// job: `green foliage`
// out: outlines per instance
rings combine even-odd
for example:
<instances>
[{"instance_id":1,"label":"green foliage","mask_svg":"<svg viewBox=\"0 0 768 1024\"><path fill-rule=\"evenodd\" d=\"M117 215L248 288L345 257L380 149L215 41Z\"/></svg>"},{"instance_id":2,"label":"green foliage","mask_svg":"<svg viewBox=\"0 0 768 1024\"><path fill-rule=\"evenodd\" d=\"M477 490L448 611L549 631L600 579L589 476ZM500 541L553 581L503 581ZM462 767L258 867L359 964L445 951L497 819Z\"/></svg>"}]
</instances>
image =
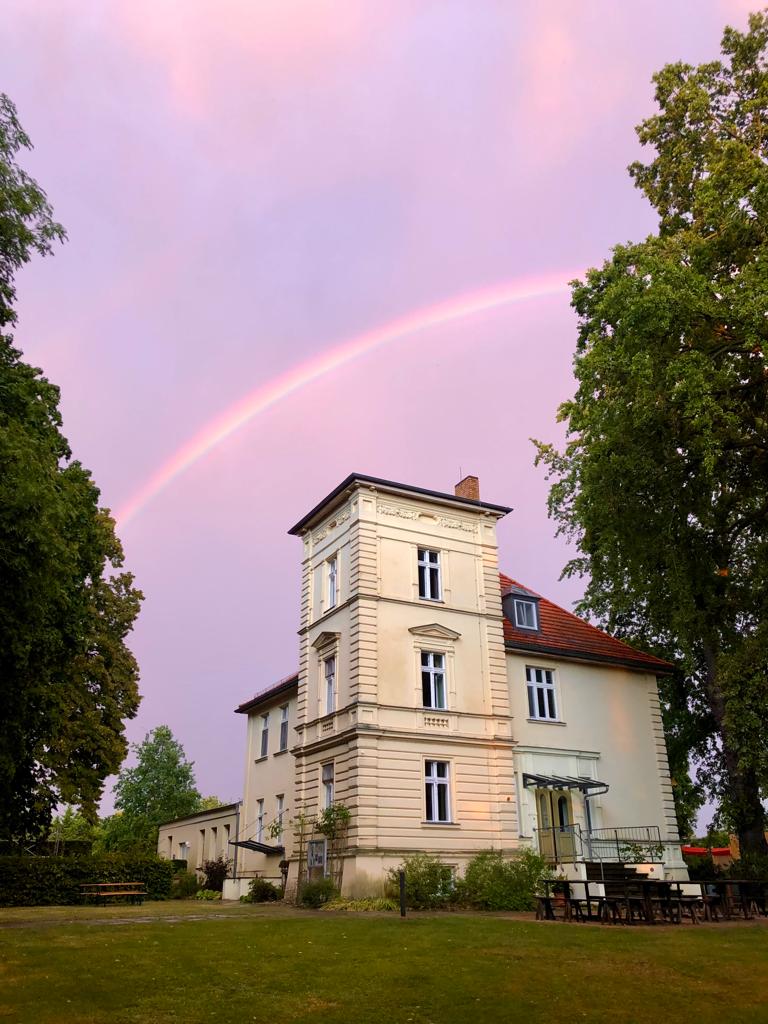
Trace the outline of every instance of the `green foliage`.
<instances>
[{"instance_id":1,"label":"green foliage","mask_svg":"<svg viewBox=\"0 0 768 1024\"><path fill-rule=\"evenodd\" d=\"M495 849L478 853L468 864L463 879L458 881L456 897L458 901L478 909L521 911L536 909L535 895L541 888L541 879L553 877L544 858L530 850L525 850L520 855L510 858Z\"/></svg>"},{"instance_id":2,"label":"green foliage","mask_svg":"<svg viewBox=\"0 0 768 1024\"><path fill-rule=\"evenodd\" d=\"M281 900L283 896L282 890L264 878L256 877L250 881L248 893L241 896L241 901L253 903L271 902Z\"/></svg>"},{"instance_id":3,"label":"green foliage","mask_svg":"<svg viewBox=\"0 0 768 1024\"><path fill-rule=\"evenodd\" d=\"M399 910L399 902L391 898L385 897L369 897L355 899L333 898L326 903L319 909L326 911L369 912L387 912Z\"/></svg>"},{"instance_id":4,"label":"green foliage","mask_svg":"<svg viewBox=\"0 0 768 1024\"><path fill-rule=\"evenodd\" d=\"M115 825L115 842L120 843L135 841L135 845L148 851L156 849L158 825L194 813L199 809L201 797L196 787L192 763L187 760L182 747L174 738L169 727L162 724L149 732L141 744L131 746L137 760L135 767L122 769L115 787L115 806L123 814L120 823Z\"/></svg>"},{"instance_id":5,"label":"green foliage","mask_svg":"<svg viewBox=\"0 0 768 1024\"><path fill-rule=\"evenodd\" d=\"M156 857L136 857L121 855L109 855L96 857L44 857L12 856L0 857L0 906L25 906L68 905L82 902L80 886L84 884L106 882L135 881L144 883L149 899L164 899L170 894L173 869L169 862Z\"/></svg>"},{"instance_id":6,"label":"green foliage","mask_svg":"<svg viewBox=\"0 0 768 1024\"><path fill-rule=\"evenodd\" d=\"M662 692L682 833L690 833L692 810L701 796L686 778L689 755L698 763L698 782L738 832L743 849L766 852L762 798L768 795L768 733L763 722L768 695L768 323L765 315L768 271L768 15L751 15L748 33L725 29L721 59L695 67L680 63L667 66L655 76L658 113L638 127L640 141L655 150L650 162L633 164L631 175L659 214L659 231L642 242L617 246L609 260L573 285L573 303L580 321L575 362L577 394L559 410L569 435L564 454L540 443L537 457L554 480L548 504L561 533L577 544L580 553L564 570L590 578L580 611L592 613L607 629L647 650L676 660L685 673Z\"/></svg>"},{"instance_id":7,"label":"green foliage","mask_svg":"<svg viewBox=\"0 0 768 1024\"><path fill-rule=\"evenodd\" d=\"M704 855L684 855L684 860L688 869L689 877L691 881L705 881L723 877L723 869L719 866L714 864L711 854Z\"/></svg>"},{"instance_id":8,"label":"green foliage","mask_svg":"<svg viewBox=\"0 0 768 1024\"><path fill-rule=\"evenodd\" d=\"M221 892L223 889L223 884L229 873L230 865L230 861L222 855L217 858L212 860L205 861L203 865L204 885L205 889Z\"/></svg>"},{"instance_id":9,"label":"green foliage","mask_svg":"<svg viewBox=\"0 0 768 1024\"><path fill-rule=\"evenodd\" d=\"M41 371L23 363L10 335L0 334L0 671L0 704L3 710L3 728L0 732L0 839L20 843L44 834L57 803L78 804L87 818L94 820L105 777L117 770L126 752L122 721L135 715L138 705L137 664L124 642L138 613L141 596L128 573L120 572L124 557L108 512L99 506L99 492L86 469L75 460L61 430L58 389L42 376ZM64 235L41 188L16 163L17 153L31 145L7 96L0 94L0 331L16 322L14 274L36 253L46 255Z\"/></svg>"},{"instance_id":10,"label":"green foliage","mask_svg":"<svg viewBox=\"0 0 768 1024\"><path fill-rule=\"evenodd\" d=\"M344 833L348 826L351 818L351 811L343 803L333 803L322 811L318 817L315 826L316 831L325 836L330 840L337 839Z\"/></svg>"},{"instance_id":11,"label":"green foliage","mask_svg":"<svg viewBox=\"0 0 768 1024\"><path fill-rule=\"evenodd\" d=\"M447 905L454 897L454 879L452 869L438 857L422 853L416 853L405 857L399 869L390 869L387 874L386 893L388 897L399 902L399 870L405 870L405 889L406 905L413 909L435 909Z\"/></svg>"},{"instance_id":12,"label":"green foliage","mask_svg":"<svg viewBox=\"0 0 768 1024\"><path fill-rule=\"evenodd\" d=\"M221 900L222 896L221 891L209 889L199 889L194 898L201 901L212 901Z\"/></svg>"},{"instance_id":13,"label":"green foliage","mask_svg":"<svg viewBox=\"0 0 768 1024\"><path fill-rule=\"evenodd\" d=\"M763 881L768 880L768 855L747 852L738 860L733 861L724 872L729 877L735 879L754 880Z\"/></svg>"},{"instance_id":14,"label":"green foliage","mask_svg":"<svg viewBox=\"0 0 768 1024\"><path fill-rule=\"evenodd\" d=\"M196 875L194 872L185 870L178 871L173 875L170 896L173 899L188 899L195 896L201 887Z\"/></svg>"},{"instance_id":15,"label":"green foliage","mask_svg":"<svg viewBox=\"0 0 768 1024\"><path fill-rule=\"evenodd\" d=\"M131 819L119 811L99 822L93 847L94 853L126 853L151 856L155 854L157 849L157 827L143 817Z\"/></svg>"},{"instance_id":16,"label":"green foliage","mask_svg":"<svg viewBox=\"0 0 768 1024\"><path fill-rule=\"evenodd\" d=\"M62 846L74 842L92 845L98 835L98 826L71 807L66 807L64 814L54 818L49 829L49 840Z\"/></svg>"},{"instance_id":17,"label":"green foliage","mask_svg":"<svg viewBox=\"0 0 768 1024\"><path fill-rule=\"evenodd\" d=\"M218 797L212 795L210 796L200 798L196 810L200 811L216 809L224 804Z\"/></svg>"},{"instance_id":18,"label":"green foliage","mask_svg":"<svg viewBox=\"0 0 768 1024\"><path fill-rule=\"evenodd\" d=\"M333 882L330 878L324 878L319 880L307 883L301 888L300 901L302 906L308 907L316 909L338 896L338 891Z\"/></svg>"},{"instance_id":19,"label":"green foliage","mask_svg":"<svg viewBox=\"0 0 768 1024\"><path fill-rule=\"evenodd\" d=\"M16 312L12 309L16 295L14 280L15 273L32 257L33 251L44 256L51 253L54 241L61 242L67 237L63 227L54 221L52 209L43 190L16 162L16 156L21 149L32 149L31 142L20 124L15 107L6 94L0 94L0 328L16 322Z\"/></svg>"}]
</instances>

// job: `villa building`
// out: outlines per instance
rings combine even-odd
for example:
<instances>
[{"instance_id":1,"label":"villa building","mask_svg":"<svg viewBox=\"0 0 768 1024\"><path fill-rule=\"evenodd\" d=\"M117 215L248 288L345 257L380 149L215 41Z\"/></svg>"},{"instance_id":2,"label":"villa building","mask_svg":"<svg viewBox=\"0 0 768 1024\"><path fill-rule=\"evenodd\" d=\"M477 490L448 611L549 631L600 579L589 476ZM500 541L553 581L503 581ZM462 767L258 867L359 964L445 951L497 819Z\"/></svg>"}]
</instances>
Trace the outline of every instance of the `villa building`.
<instances>
[{"instance_id":1,"label":"villa building","mask_svg":"<svg viewBox=\"0 0 768 1024\"><path fill-rule=\"evenodd\" d=\"M438 854L459 871L478 850L534 847L578 878L585 865L608 860L652 860L670 876L684 876L658 698L657 677L669 673L670 666L611 637L499 571L496 526L511 509L480 500L477 478L467 476L450 495L353 473L289 531L303 543L299 670L235 709L247 717L245 789L230 849L238 851L238 868L224 895L237 897L256 874L294 884L299 867L293 824L300 813L313 817L335 802L351 812L344 853L343 891L357 894L375 890L387 869L415 850ZM309 835L303 872L327 869L325 838Z\"/></svg>"}]
</instances>

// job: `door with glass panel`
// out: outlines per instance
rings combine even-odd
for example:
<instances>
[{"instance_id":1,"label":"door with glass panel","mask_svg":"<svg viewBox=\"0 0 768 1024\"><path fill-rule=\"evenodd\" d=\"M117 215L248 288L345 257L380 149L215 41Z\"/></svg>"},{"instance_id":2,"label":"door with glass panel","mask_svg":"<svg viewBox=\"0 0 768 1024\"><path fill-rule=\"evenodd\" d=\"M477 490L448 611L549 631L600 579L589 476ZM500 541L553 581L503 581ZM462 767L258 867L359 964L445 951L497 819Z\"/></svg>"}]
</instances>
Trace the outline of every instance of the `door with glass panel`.
<instances>
[{"instance_id":1,"label":"door with glass panel","mask_svg":"<svg viewBox=\"0 0 768 1024\"><path fill-rule=\"evenodd\" d=\"M550 861L561 862L568 862L574 859L575 846L574 842L572 806L570 792L566 790L536 790L539 846L540 853Z\"/></svg>"}]
</instances>

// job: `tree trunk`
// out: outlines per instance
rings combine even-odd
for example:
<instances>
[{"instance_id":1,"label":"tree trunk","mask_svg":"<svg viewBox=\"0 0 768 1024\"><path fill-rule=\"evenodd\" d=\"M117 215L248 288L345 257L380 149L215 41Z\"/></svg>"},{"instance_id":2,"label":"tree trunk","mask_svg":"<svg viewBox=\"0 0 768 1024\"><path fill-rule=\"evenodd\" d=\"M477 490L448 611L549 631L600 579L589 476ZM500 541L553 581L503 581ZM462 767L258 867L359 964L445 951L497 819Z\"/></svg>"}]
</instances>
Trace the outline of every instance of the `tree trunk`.
<instances>
[{"instance_id":1,"label":"tree trunk","mask_svg":"<svg viewBox=\"0 0 768 1024\"><path fill-rule=\"evenodd\" d=\"M739 842L740 856L755 855L768 856L768 843L765 836L766 826L766 814L760 796L760 788L754 771L742 765L738 747L733 741L726 723L725 702L718 680L716 656L713 648L705 643L704 652L707 668L706 681L712 712L721 741L726 780L726 790L728 798L728 812L733 821Z\"/></svg>"}]
</instances>

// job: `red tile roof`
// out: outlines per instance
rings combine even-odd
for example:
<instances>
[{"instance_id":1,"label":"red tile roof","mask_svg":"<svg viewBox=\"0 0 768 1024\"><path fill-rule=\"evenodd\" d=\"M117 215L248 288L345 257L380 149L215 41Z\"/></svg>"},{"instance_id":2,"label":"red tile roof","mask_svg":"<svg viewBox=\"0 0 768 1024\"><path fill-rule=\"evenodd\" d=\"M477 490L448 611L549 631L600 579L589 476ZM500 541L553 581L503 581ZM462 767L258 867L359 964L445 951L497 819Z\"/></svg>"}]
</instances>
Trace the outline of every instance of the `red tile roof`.
<instances>
[{"instance_id":1,"label":"red tile roof","mask_svg":"<svg viewBox=\"0 0 768 1024\"><path fill-rule=\"evenodd\" d=\"M298 685L298 671L290 675L285 677L264 690L259 692L253 697L240 705L235 709L235 713L247 713L248 711L269 699L274 697L285 691L291 690Z\"/></svg>"},{"instance_id":2,"label":"red tile roof","mask_svg":"<svg viewBox=\"0 0 768 1024\"><path fill-rule=\"evenodd\" d=\"M518 628L504 616L504 637L507 648L526 650L623 665L628 667L667 675L673 668L670 664L652 655L641 652L601 630L555 604L504 574L500 574L502 597L514 588L518 588L538 598L539 616L539 630L535 631Z\"/></svg>"}]
</instances>

